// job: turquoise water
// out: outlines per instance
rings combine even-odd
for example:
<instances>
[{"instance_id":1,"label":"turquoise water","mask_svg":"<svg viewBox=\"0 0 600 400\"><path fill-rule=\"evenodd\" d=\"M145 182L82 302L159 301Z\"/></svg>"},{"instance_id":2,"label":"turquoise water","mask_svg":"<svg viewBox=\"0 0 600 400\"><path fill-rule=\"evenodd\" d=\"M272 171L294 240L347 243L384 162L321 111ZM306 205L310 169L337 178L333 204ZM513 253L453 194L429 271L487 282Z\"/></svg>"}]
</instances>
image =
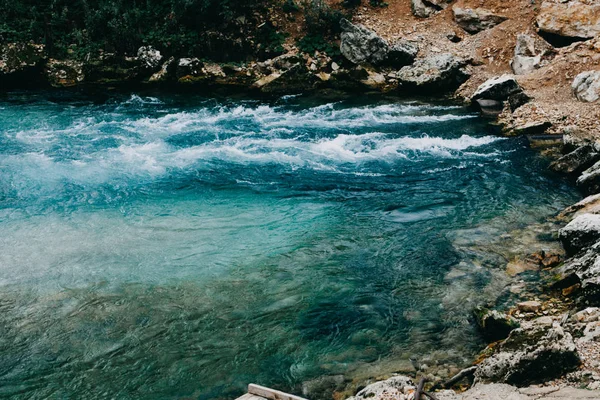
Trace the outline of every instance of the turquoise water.
<instances>
[{"instance_id":1,"label":"turquoise water","mask_svg":"<svg viewBox=\"0 0 600 400\"><path fill-rule=\"evenodd\" d=\"M472 306L497 297L509 280L503 271L504 249L512 231L543 220L574 200L570 185L546 172L546 161L528 147L522 138L497 138L477 116L460 107L367 97L332 100L291 96L269 101L177 95L89 95L58 93L10 93L0 100L0 397L23 399L68 398L164 399L169 398L233 398L252 382L301 393L302 383L323 375L344 375L348 381L394 371L409 371L414 363L465 365L482 345L469 318Z\"/></svg>"}]
</instances>

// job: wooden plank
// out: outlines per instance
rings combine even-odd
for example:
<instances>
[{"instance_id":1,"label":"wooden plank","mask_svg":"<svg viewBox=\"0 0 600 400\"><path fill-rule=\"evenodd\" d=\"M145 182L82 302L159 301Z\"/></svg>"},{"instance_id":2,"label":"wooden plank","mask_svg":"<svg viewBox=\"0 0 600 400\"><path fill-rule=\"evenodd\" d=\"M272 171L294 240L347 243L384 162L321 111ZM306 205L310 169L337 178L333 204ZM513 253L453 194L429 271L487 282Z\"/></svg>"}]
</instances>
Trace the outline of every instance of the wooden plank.
<instances>
[{"instance_id":1,"label":"wooden plank","mask_svg":"<svg viewBox=\"0 0 600 400\"><path fill-rule=\"evenodd\" d=\"M301 397L268 388L253 384L248 385L248 393L256 395L264 398L270 400L308 400Z\"/></svg>"},{"instance_id":2,"label":"wooden plank","mask_svg":"<svg viewBox=\"0 0 600 400\"><path fill-rule=\"evenodd\" d=\"M266 400L262 397L260 397L253 394L247 393L242 396L237 398L236 400Z\"/></svg>"}]
</instances>

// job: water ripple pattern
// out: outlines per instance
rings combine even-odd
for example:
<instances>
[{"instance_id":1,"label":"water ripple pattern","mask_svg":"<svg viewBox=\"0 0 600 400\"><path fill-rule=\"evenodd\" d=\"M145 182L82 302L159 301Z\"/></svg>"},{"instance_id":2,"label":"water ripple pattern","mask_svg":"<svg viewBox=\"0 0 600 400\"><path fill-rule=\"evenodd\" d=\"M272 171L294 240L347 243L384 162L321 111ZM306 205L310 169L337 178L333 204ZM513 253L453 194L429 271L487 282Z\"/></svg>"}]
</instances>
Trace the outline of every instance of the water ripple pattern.
<instances>
[{"instance_id":1,"label":"water ripple pattern","mask_svg":"<svg viewBox=\"0 0 600 400\"><path fill-rule=\"evenodd\" d=\"M413 368L412 356L419 354L424 363L467 365L481 344L470 320L470 307L497 297L506 283L501 250L483 251L525 225L541 221L573 200L569 184L545 172L545 161L529 149L521 138L499 138L476 115L460 107L371 97L329 100L291 95L272 101L178 95L81 94L73 92L8 93L0 103L0 397L19 399L74 398L164 399L173 398L231 398L241 393L250 381L300 393L306 383L323 375L359 379ZM313 399L332 398L328 390L311 394Z\"/></svg>"}]
</instances>

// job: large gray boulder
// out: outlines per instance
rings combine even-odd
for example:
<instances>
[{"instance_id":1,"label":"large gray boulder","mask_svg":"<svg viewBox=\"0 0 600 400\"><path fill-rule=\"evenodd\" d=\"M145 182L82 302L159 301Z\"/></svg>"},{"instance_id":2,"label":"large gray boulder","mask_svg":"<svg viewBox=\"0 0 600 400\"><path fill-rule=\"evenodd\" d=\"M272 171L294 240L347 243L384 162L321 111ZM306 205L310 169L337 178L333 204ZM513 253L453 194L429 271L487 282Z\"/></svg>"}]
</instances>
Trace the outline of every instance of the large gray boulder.
<instances>
[{"instance_id":1,"label":"large gray boulder","mask_svg":"<svg viewBox=\"0 0 600 400\"><path fill-rule=\"evenodd\" d=\"M514 73L518 75L521 75L529 73L543 66L544 65L543 61L546 61L552 53L552 47L544 41L541 38L526 34L518 34L513 58L511 61L511 66Z\"/></svg>"},{"instance_id":2,"label":"large gray boulder","mask_svg":"<svg viewBox=\"0 0 600 400\"><path fill-rule=\"evenodd\" d=\"M545 382L559 377L578 368L580 361L572 336L549 317L541 317L525 326L512 331L507 339L495 347L495 352L479 364L475 373L475 382L501 382L521 386Z\"/></svg>"},{"instance_id":3,"label":"large gray boulder","mask_svg":"<svg viewBox=\"0 0 600 400\"><path fill-rule=\"evenodd\" d=\"M492 78L486 81L478 87L471 98L472 101L479 99L487 99L499 101L503 101L508 100L510 96L523 92L522 89L516 80L512 75L506 74L504 75Z\"/></svg>"},{"instance_id":4,"label":"large gray boulder","mask_svg":"<svg viewBox=\"0 0 600 400\"><path fill-rule=\"evenodd\" d=\"M387 42L372 31L361 25L353 24L345 19L341 19L340 24L342 30L341 37L340 51L344 57L354 64L360 64L369 63L375 65L380 65L386 61L390 50L390 46Z\"/></svg>"},{"instance_id":5,"label":"large gray boulder","mask_svg":"<svg viewBox=\"0 0 600 400\"><path fill-rule=\"evenodd\" d=\"M426 58L419 59L411 66L404 67L397 73L397 77L402 86L406 88L420 89L428 91L443 91L454 90L467 80L470 75L466 69L466 61L450 53L444 53L427 56Z\"/></svg>"},{"instance_id":6,"label":"large gray boulder","mask_svg":"<svg viewBox=\"0 0 600 400\"><path fill-rule=\"evenodd\" d=\"M570 38L579 39L587 39L592 38L600 34L600 4L591 3L587 4L578 1L558 2L544 1L536 20L539 30L543 32Z\"/></svg>"},{"instance_id":7,"label":"large gray boulder","mask_svg":"<svg viewBox=\"0 0 600 400\"><path fill-rule=\"evenodd\" d=\"M600 98L600 71L588 71L580 73L576 76L572 84L572 89L576 98L580 101L585 102L597 102Z\"/></svg>"},{"instance_id":8,"label":"large gray boulder","mask_svg":"<svg viewBox=\"0 0 600 400\"><path fill-rule=\"evenodd\" d=\"M594 214L584 214L578 216L563 228L559 230L559 238L568 255L572 255L577 253L583 249L592 245L600 239L600 215Z\"/></svg>"},{"instance_id":9,"label":"large gray boulder","mask_svg":"<svg viewBox=\"0 0 600 400\"><path fill-rule=\"evenodd\" d=\"M453 11L455 22L462 28L470 34L474 34L493 27L507 20L508 18L504 16L496 14L488 10L481 8L474 9L466 8L454 7Z\"/></svg>"}]
</instances>

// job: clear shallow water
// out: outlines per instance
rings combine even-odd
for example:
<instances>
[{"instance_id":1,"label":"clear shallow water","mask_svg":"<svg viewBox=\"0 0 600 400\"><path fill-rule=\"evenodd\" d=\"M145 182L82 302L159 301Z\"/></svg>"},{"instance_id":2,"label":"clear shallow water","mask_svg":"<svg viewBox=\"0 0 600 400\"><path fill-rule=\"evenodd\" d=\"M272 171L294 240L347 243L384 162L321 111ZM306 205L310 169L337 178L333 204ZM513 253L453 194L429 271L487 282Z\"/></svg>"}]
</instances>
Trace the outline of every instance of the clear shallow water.
<instances>
[{"instance_id":1,"label":"clear shallow water","mask_svg":"<svg viewBox=\"0 0 600 400\"><path fill-rule=\"evenodd\" d=\"M502 265L511 231L543 220L574 200L571 187L545 171L546 162L525 146L523 139L494 137L477 117L462 108L382 99L345 99L335 102L291 96L270 102L169 95L154 97L112 95L92 98L70 94L9 94L0 103L0 398L233 398L251 381L299 392L302 382L324 375L343 374L349 379L411 369L410 357L420 362L466 364L481 345L468 316L473 306L496 297L507 282Z\"/></svg>"}]
</instances>

